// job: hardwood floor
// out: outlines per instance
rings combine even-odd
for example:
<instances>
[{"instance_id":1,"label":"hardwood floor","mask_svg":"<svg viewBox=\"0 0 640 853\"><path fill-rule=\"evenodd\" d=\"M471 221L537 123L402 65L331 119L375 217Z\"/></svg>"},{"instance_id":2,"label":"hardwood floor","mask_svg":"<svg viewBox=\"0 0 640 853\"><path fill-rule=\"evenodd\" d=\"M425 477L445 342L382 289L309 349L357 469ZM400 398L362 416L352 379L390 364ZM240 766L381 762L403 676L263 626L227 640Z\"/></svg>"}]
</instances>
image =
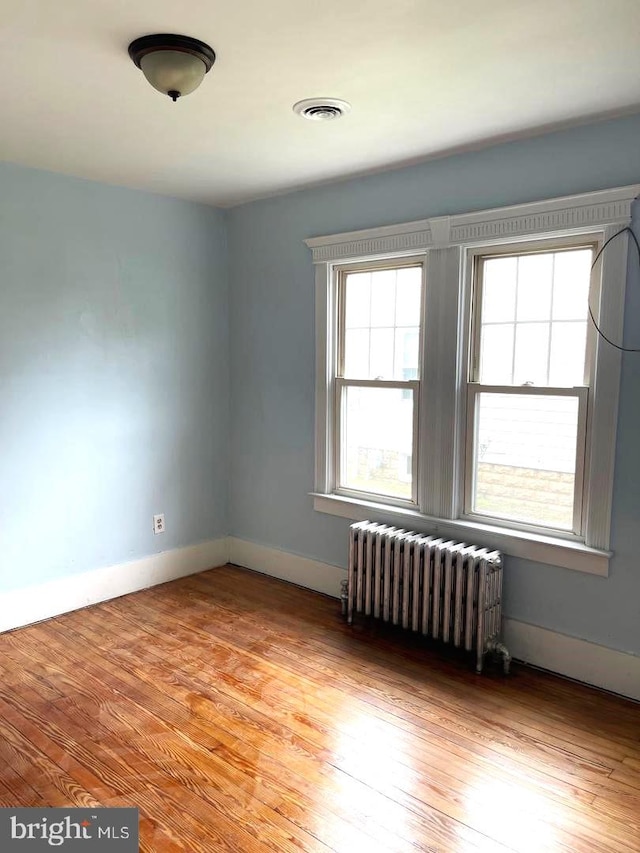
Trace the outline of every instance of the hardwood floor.
<instances>
[{"instance_id":1,"label":"hardwood floor","mask_svg":"<svg viewBox=\"0 0 640 853\"><path fill-rule=\"evenodd\" d=\"M357 853L396 851L446 851L491 853L561 851L640 851L640 705L517 666L506 680L497 667L477 677L469 661L423 648L417 639L397 636L381 626L346 627L333 600L230 565L0 636L0 806L131 805L140 807L141 850L155 853L305 851Z\"/></svg>"}]
</instances>

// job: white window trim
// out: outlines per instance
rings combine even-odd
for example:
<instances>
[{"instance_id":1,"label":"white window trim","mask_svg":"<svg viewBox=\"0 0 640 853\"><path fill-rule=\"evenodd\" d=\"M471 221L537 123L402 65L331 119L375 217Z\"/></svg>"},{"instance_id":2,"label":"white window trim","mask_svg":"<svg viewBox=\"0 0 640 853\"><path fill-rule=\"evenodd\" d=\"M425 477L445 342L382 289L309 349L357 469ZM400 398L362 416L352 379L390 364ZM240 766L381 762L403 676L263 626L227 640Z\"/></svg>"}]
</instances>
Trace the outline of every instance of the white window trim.
<instances>
[{"instance_id":1,"label":"white window trim","mask_svg":"<svg viewBox=\"0 0 640 853\"><path fill-rule=\"evenodd\" d=\"M372 519L409 525L418 530L470 538L479 545L492 545L511 555L603 576L608 576L610 530L621 359L621 353L601 340L597 341L593 413L585 472L590 486L584 505L586 523L584 541L558 535L544 535L463 519L461 471L465 437L465 359L468 343L464 318L468 315L472 273L468 250L536 238L593 235L603 242L631 222L631 205L640 192L639 184L608 190L461 215L449 216L305 240L316 266L316 444L314 509L356 520ZM427 280L439 286L429 288L428 306L424 316L424 339L434 343L423 365L420 406L420 427L438 449L437 455L420 454L419 511L333 494L334 449L333 445L335 349L331 336L335 327L336 297L333 285L333 264L391 256L400 257L427 253ZM616 341L622 338L627 266L628 238L626 234L611 242L601 257L602 281L598 318L600 326ZM438 399L438 407L427 405L427 399Z\"/></svg>"}]
</instances>

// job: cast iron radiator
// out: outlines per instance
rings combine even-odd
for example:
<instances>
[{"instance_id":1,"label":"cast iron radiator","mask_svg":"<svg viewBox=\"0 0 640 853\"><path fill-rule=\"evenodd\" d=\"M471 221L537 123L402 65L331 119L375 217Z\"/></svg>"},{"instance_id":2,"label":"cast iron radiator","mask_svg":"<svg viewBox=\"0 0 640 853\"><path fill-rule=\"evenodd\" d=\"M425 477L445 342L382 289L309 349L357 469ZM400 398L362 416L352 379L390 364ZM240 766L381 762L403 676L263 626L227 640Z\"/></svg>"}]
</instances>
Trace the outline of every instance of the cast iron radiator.
<instances>
[{"instance_id":1,"label":"cast iron radiator","mask_svg":"<svg viewBox=\"0 0 640 853\"><path fill-rule=\"evenodd\" d=\"M501 640L502 557L500 552L434 536L428 536L381 524L364 521L350 526L348 576L343 585L343 610L350 625L355 613L373 617L476 653L476 671L481 673L485 654L491 652L502 656L504 671L508 673L511 656Z\"/></svg>"}]
</instances>

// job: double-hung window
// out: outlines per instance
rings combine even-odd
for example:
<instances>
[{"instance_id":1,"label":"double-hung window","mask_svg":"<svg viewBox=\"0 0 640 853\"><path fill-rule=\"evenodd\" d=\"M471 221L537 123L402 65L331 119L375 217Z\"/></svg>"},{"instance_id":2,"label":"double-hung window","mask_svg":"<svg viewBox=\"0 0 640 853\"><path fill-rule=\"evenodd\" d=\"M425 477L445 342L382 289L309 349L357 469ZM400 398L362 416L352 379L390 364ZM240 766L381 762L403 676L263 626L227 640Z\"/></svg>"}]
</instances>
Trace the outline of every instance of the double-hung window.
<instances>
[{"instance_id":1,"label":"double-hung window","mask_svg":"<svg viewBox=\"0 0 640 853\"><path fill-rule=\"evenodd\" d=\"M592 262L597 248L591 241L545 242L538 247L522 246L473 255L472 331L468 364L465 487L465 514L471 517L583 535L583 496L590 378L592 374L595 332L588 320Z\"/></svg>"},{"instance_id":2,"label":"double-hung window","mask_svg":"<svg viewBox=\"0 0 640 853\"><path fill-rule=\"evenodd\" d=\"M360 495L392 503L405 502L417 504L417 467L419 423L418 414L420 378L421 325L420 321L425 259L408 258L389 261L340 266L334 270L337 290L337 367L335 381L335 492L346 495Z\"/></svg>"},{"instance_id":3,"label":"double-hung window","mask_svg":"<svg viewBox=\"0 0 640 853\"><path fill-rule=\"evenodd\" d=\"M598 335L589 313L612 341L622 341L630 210L640 187L625 188L306 240L316 266L316 455L314 505L317 510L356 520L376 520L502 549L507 554L603 575L607 575L621 353Z\"/></svg>"}]
</instances>

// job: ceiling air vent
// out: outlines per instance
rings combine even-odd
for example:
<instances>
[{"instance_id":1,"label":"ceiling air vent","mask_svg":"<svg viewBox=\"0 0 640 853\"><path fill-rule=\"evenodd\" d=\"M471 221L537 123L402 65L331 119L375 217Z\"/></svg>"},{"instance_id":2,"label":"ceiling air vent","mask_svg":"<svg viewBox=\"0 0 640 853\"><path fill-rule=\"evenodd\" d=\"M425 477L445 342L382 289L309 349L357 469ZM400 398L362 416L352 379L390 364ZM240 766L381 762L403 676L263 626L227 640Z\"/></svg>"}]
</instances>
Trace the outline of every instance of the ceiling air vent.
<instances>
[{"instance_id":1,"label":"ceiling air vent","mask_svg":"<svg viewBox=\"0 0 640 853\"><path fill-rule=\"evenodd\" d=\"M304 118L315 121L324 121L336 119L349 112L352 107L347 102L339 99L331 98L314 98L300 101L293 105L293 111Z\"/></svg>"}]
</instances>

